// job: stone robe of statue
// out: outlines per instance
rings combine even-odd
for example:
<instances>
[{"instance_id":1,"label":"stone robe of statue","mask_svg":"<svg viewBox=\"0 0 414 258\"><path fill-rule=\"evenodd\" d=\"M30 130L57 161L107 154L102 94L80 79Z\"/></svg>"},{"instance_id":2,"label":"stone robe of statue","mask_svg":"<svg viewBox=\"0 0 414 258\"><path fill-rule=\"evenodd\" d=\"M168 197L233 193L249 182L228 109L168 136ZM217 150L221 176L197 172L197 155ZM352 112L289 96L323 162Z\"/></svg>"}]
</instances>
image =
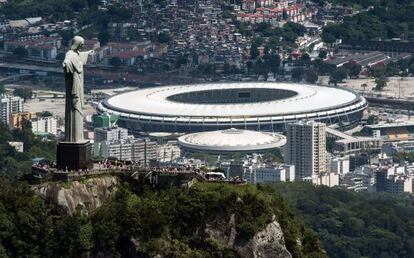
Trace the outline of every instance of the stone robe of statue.
<instances>
[{"instance_id":1,"label":"stone robe of statue","mask_svg":"<svg viewBox=\"0 0 414 258\"><path fill-rule=\"evenodd\" d=\"M84 115L83 111L84 99L84 71L83 66L87 63L88 55L92 54L94 50L82 52L80 50L84 44L84 39L76 35L71 42L70 50L66 54L64 62L63 60L63 65L65 77L66 94L65 113L65 142L76 142L74 143L84 142L83 133L83 123Z\"/></svg>"}]
</instances>

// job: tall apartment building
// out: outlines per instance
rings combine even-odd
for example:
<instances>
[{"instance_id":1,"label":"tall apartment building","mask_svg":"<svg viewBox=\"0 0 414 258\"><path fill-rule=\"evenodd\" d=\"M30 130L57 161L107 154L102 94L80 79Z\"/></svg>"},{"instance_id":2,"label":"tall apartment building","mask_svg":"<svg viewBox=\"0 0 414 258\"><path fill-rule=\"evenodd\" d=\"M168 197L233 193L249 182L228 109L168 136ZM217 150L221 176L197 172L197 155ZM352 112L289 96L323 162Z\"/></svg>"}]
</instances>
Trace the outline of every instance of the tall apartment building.
<instances>
[{"instance_id":1,"label":"tall apartment building","mask_svg":"<svg viewBox=\"0 0 414 258\"><path fill-rule=\"evenodd\" d=\"M342 158L336 158L331 160L330 165L330 172L331 172L342 175L349 173L350 163L349 159L341 157Z\"/></svg>"},{"instance_id":2,"label":"tall apartment building","mask_svg":"<svg viewBox=\"0 0 414 258\"><path fill-rule=\"evenodd\" d=\"M21 112L19 113L11 114L9 118L9 126L14 129L22 129L24 121L29 121L34 119L37 118L37 114L34 112Z\"/></svg>"},{"instance_id":3,"label":"tall apartment building","mask_svg":"<svg viewBox=\"0 0 414 258\"><path fill-rule=\"evenodd\" d=\"M32 132L35 133L46 133L50 134L57 135L57 119L51 116L49 117L40 117L32 120L31 122Z\"/></svg>"},{"instance_id":4,"label":"tall apartment building","mask_svg":"<svg viewBox=\"0 0 414 258\"><path fill-rule=\"evenodd\" d=\"M414 177L412 174L407 174L404 167L384 167L377 170L375 174L376 188L376 192L380 192L384 191L393 194L413 193L414 187L413 179Z\"/></svg>"},{"instance_id":5,"label":"tall apartment building","mask_svg":"<svg viewBox=\"0 0 414 258\"><path fill-rule=\"evenodd\" d=\"M316 175L327 172L326 147L326 125L322 123L311 121L303 121L287 125L287 143L285 149L285 163L295 165L295 178L299 180Z\"/></svg>"},{"instance_id":6,"label":"tall apartment building","mask_svg":"<svg viewBox=\"0 0 414 258\"><path fill-rule=\"evenodd\" d=\"M104 127L100 128L95 128L94 131L94 141L97 142L102 142L109 141L109 142L113 141L126 140L128 137L128 130L124 128L114 127Z\"/></svg>"},{"instance_id":7,"label":"tall apartment building","mask_svg":"<svg viewBox=\"0 0 414 258\"><path fill-rule=\"evenodd\" d=\"M120 140L97 142L94 143L94 157L108 158L110 157L125 161L133 161L138 163L142 165L148 165L149 161L157 158L157 146L155 142L150 141L147 139L136 139L131 138L124 140Z\"/></svg>"},{"instance_id":8,"label":"tall apartment building","mask_svg":"<svg viewBox=\"0 0 414 258\"><path fill-rule=\"evenodd\" d=\"M23 98L21 98L17 96L11 96L1 95L0 100L0 122L1 122L6 125L9 125L10 121L10 115L16 113L23 112Z\"/></svg>"},{"instance_id":9,"label":"tall apartment building","mask_svg":"<svg viewBox=\"0 0 414 258\"><path fill-rule=\"evenodd\" d=\"M265 167L255 168L248 172L244 173L244 178L247 182L255 184L259 183L276 182L290 182L295 180L295 165L279 164L274 166L269 167Z\"/></svg>"}]
</instances>

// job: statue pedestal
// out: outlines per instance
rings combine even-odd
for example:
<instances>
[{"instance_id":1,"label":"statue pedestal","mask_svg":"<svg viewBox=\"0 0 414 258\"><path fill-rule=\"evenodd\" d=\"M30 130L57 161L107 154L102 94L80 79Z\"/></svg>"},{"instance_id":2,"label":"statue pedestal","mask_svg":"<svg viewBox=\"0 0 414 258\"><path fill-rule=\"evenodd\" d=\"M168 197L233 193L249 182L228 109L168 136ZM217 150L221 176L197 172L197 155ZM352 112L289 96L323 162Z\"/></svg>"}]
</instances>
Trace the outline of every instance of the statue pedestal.
<instances>
[{"instance_id":1,"label":"statue pedestal","mask_svg":"<svg viewBox=\"0 0 414 258\"><path fill-rule=\"evenodd\" d=\"M92 144L88 141L79 143L77 142L59 142L57 145L57 168L63 170L75 170L93 168L92 157Z\"/></svg>"}]
</instances>

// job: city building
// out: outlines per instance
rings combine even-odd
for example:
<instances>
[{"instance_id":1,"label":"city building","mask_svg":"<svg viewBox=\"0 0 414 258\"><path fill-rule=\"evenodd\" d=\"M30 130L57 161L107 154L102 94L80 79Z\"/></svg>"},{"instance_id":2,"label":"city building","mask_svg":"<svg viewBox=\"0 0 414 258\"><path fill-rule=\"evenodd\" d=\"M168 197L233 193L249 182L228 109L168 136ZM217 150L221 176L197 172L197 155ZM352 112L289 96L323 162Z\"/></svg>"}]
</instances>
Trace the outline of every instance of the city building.
<instances>
[{"instance_id":1,"label":"city building","mask_svg":"<svg viewBox=\"0 0 414 258\"><path fill-rule=\"evenodd\" d=\"M161 162L171 162L175 160L178 160L181 156L181 150L177 144L176 142L168 142L164 144L158 144L157 147L157 160Z\"/></svg>"},{"instance_id":2,"label":"city building","mask_svg":"<svg viewBox=\"0 0 414 258\"><path fill-rule=\"evenodd\" d=\"M376 190L378 192L387 192L393 194L413 193L413 179L414 175L408 171L406 167L398 166L387 166L385 167L381 167L375 172Z\"/></svg>"},{"instance_id":3,"label":"city building","mask_svg":"<svg viewBox=\"0 0 414 258\"><path fill-rule=\"evenodd\" d=\"M267 167L260 167L244 173L244 178L247 182L255 184L259 183L280 182L291 182L295 180L295 165L279 164L278 165Z\"/></svg>"},{"instance_id":4,"label":"city building","mask_svg":"<svg viewBox=\"0 0 414 258\"><path fill-rule=\"evenodd\" d=\"M51 116L49 117L39 117L34 119L30 121L33 133L38 134L48 134L57 135L57 119Z\"/></svg>"},{"instance_id":5,"label":"city building","mask_svg":"<svg viewBox=\"0 0 414 258\"><path fill-rule=\"evenodd\" d=\"M343 158L335 158L330 161L330 172L342 175L349 173L350 166L349 159L347 158Z\"/></svg>"},{"instance_id":6,"label":"city building","mask_svg":"<svg viewBox=\"0 0 414 258\"><path fill-rule=\"evenodd\" d=\"M405 175L391 175L387 180L387 187L386 191L389 193L394 194L413 193L413 176Z\"/></svg>"},{"instance_id":7,"label":"city building","mask_svg":"<svg viewBox=\"0 0 414 258\"><path fill-rule=\"evenodd\" d=\"M54 37L44 37L33 39L20 40L6 41L4 43L4 51L7 52L12 53L16 48L20 47L26 49L28 54L29 58L52 61L56 60L58 49L60 49L62 44L62 38L58 36Z\"/></svg>"},{"instance_id":8,"label":"city building","mask_svg":"<svg viewBox=\"0 0 414 258\"><path fill-rule=\"evenodd\" d=\"M118 127L99 127L94 129L94 141L97 142L102 142L109 141L107 142L127 140L128 136L128 130L124 128Z\"/></svg>"},{"instance_id":9,"label":"city building","mask_svg":"<svg viewBox=\"0 0 414 258\"><path fill-rule=\"evenodd\" d=\"M300 180L307 177L312 177L326 172L326 125L322 123L311 121L302 121L297 123L287 124L287 143L285 149L285 163L295 165L296 179Z\"/></svg>"},{"instance_id":10,"label":"city building","mask_svg":"<svg viewBox=\"0 0 414 258\"><path fill-rule=\"evenodd\" d=\"M23 98L17 96L13 96L1 95L0 100L0 122L5 123L3 124L9 125L10 121L10 115L16 113L23 112L23 102L24 102Z\"/></svg>"},{"instance_id":11,"label":"city building","mask_svg":"<svg viewBox=\"0 0 414 258\"><path fill-rule=\"evenodd\" d=\"M96 142L94 144L94 156L98 158L115 158L119 160L128 161L133 161L139 164L144 165L148 165L150 161L157 159L157 146L155 142L150 141L146 139L135 139L132 138L124 140L119 140Z\"/></svg>"},{"instance_id":12,"label":"city building","mask_svg":"<svg viewBox=\"0 0 414 258\"><path fill-rule=\"evenodd\" d=\"M8 142L8 144L16 149L16 151L22 153L24 150L24 143L22 142L14 141L12 142Z\"/></svg>"},{"instance_id":13,"label":"city building","mask_svg":"<svg viewBox=\"0 0 414 258\"><path fill-rule=\"evenodd\" d=\"M117 119L118 121L118 116L105 114L100 114L102 115L93 115L92 119L93 125L94 128L113 127L115 126Z\"/></svg>"},{"instance_id":14,"label":"city building","mask_svg":"<svg viewBox=\"0 0 414 258\"><path fill-rule=\"evenodd\" d=\"M36 118L37 116L38 115L34 112L22 112L18 113L10 114L9 121L9 126L14 129L22 129L23 123L25 121L29 122L31 120Z\"/></svg>"},{"instance_id":15,"label":"city building","mask_svg":"<svg viewBox=\"0 0 414 258\"><path fill-rule=\"evenodd\" d=\"M244 166L243 162L239 161L232 161L227 168L225 172L226 172L226 178L229 178L238 177L242 178L244 173Z\"/></svg>"},{"instance_id":16,"label":"city building","mask_svg":"<svg viewBox=\"0 0 414 258\"><path fill-rule=\"evenodd\" d=\"M323 173L319 174L308 177L303 178L303 181L309 182L315 185L322 185L330 187L338 186L340 181L339 176L338 174L332 173Z\"/></svg>"},{"instance_id":17,"label":"city building","mask_svg":"<svg viewBox=\"0 0 414 258\"><path fill-rule=\"evenodd\" d=\"M349 156L350 168L350 170L351 172L361 166L370 164L370 155L369 155L365 153L361 153L359 154L353 154Z\"/></svg>"},{"instance_id":18,"label":"city building","mask_svg":"<svg viewBox=\"0 0 414 258\"><path fill-rule=\"evenodd\" d=\"M373 150L371 151L377 150L377 151L381 150L382 142L381 138L375 137L360 137L349 135L339 130L327 127L326 130L328 137L335 139L334 152L343 155L347 155L359 153L364 152L368 150Z\"/></svg>"}]
</instances>

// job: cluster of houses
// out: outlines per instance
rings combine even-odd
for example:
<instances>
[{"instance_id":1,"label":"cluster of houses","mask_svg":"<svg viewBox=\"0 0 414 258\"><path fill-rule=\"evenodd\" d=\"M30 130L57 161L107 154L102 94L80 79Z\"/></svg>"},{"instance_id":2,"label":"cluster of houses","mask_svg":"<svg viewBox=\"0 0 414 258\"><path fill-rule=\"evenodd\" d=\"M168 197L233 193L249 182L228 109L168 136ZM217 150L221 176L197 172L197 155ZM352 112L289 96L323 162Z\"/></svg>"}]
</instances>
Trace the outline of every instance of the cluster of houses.
<instances>
[{"instance_id":1,"label":"cluster of houses","mask_svg":"<svg viewBox=\"0 0 414 258\"><path fill-rule=\"evenodd\" d=\"M269 23L273 25L276 25L282 21L302 22L313 14L302 5L295 2L297 1L284 1L262 0L242 0L241 9L236 11L236 17L238 21L242 22L255 24L260 23Z\"/></svg>"}]
</instances>

